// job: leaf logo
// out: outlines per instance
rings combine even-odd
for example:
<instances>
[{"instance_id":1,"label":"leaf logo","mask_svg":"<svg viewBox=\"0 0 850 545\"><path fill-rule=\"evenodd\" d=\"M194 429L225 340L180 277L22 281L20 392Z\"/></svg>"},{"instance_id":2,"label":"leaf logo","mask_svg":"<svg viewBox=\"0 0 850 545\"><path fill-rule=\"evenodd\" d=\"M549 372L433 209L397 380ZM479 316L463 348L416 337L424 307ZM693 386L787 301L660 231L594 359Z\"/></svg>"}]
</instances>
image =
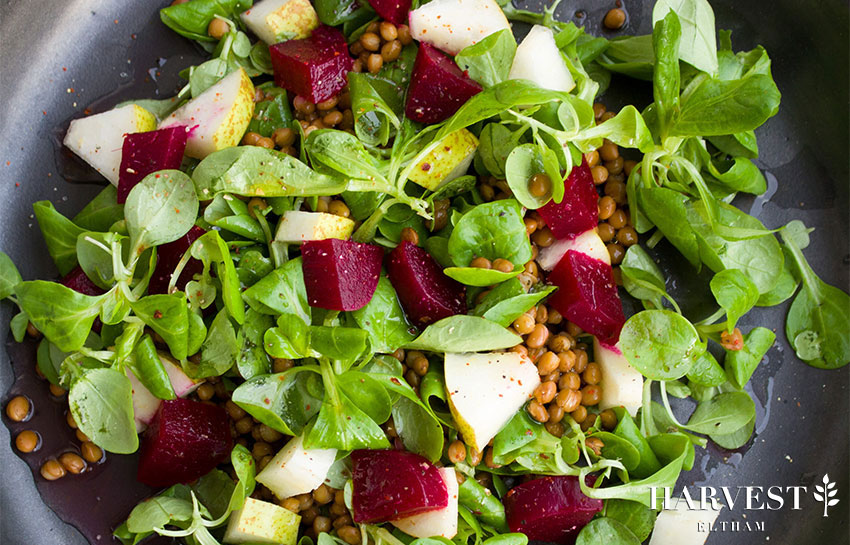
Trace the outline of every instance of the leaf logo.
<instances>
[{"instance_id":1,"label":"leaf logo","mask_svg":"<svg viewBox=\"0 0 850 545\"><path fill-rule=\"evenodd\" d=\"M822 479L823 485L815 485L815 489L814 496L817 501L824 503L823 517L828 517L828 508L833 506L839 503L839 499L833 496L837 496L836 483L831 481L826 473Z\"/></svg>"}]
</instances>

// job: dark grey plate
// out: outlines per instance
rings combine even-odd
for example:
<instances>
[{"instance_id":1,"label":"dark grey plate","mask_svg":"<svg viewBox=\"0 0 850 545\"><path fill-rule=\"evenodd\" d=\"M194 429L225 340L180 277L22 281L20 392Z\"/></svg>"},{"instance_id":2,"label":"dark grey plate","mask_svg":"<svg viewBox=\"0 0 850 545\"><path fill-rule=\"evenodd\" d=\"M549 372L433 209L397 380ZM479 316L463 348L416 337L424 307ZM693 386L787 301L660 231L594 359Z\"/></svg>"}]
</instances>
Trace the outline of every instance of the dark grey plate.
<instances>
[{"instance_id":1,"label":"dark grey plate","mask_svg":"<svg viewBox=\"0 0 850 545\"><path fill-rule=\"evenodd\" d=\"M117 0L3 0L0 9L0 135L0 248L12 256L26 278L51 278L56 274L31 213L31 202L50 198L59 210L72 216L101 186L65 183L57 144L68 121L93 104L96 112L127 98L169 97L180 86L175 74L199 56L193 46L161 25L156 14L161 2L132 2ZM817 228L807 254L814 268L825 280L848 289L848 4L842 1L802 2L798 0L713 1L719 27L732 29L736 50L764 44L773 58L773 73L783 94L782 110L759 132L760 164L773 184L767 195L741 205L774 228L796 217ZM848 484L848 369L826 372L799 363L782 335L785 308L754 312L745 325L766 325L777 330L779 340L751 381L759 410L756 439L739 452L710 448L681 480L684 485L741 486L808 486L797 510L760 511L724 510L718 521L763 522L765 529L712 534L709 544L847 544L850 491ZM109 543L109 529L122 519L105 513L124 512L144 490L124 479L115 479L110 468L98 468L93 475L49 484L32 474L26 463L12 452L9 429L0 425L0 465L4 482L0 488L0 540L4 544L77 545L87 540L47 508L36 490L52 491L64 513L84 514L97 522L81 529L93 543ZM36 427L61 416L61 405L46 398L44 385L30 379L16 384L6 351L0 349L0 388L5 403L11 392L22 391L36 399ZM614 0L564 0L558 18L585 24L598 33L603 13L614 6ZM821 506L810 496L814 485L826 472L837 484L839 502L824 519ZM635 34L649 31L651 2L627 2L630 19L626 32ZM26 457L33 467L70 444L66 430L46 438L45 449ZM615 77L613 97L647 96L645 87ZM26 348L14 351L16 369L32 373L32 350ZM0 305L0 344L7 342L11 305Z\"/></svg>"}]
</instances>

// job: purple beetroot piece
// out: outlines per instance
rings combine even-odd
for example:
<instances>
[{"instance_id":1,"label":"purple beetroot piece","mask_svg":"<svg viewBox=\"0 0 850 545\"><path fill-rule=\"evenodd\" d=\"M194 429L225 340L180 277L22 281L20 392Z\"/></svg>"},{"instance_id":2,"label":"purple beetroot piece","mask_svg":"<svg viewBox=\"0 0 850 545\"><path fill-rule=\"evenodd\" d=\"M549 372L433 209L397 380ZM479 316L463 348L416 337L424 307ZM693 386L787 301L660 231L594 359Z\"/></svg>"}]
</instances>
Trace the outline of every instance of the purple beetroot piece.
<instances>
[{"instance_id":1,"label":"purple beetroot piece","mask_svg":"<svg viewBox=\"0 0 850 545\"><path fill-rule=\"evenodd\" d=\"M528 540L559 543L573 543L579 532L603 506L603 501L586 497L581 491L578 478L574 476L549 476L526 482L513 488L507 492L504 501L508 525L511 531L527 534ZM591 475L585 482L590 485L596 480Z\"/></svg>"},{"instance_id":2,"label":"purple beetroot piece","mask_svg":"<svg viewBox=\"0 0 850 545\"><path fill-rule=\"evenodd\" d=\"M352 462L353 494L352 498L354 521L358 523L373 523L390 521L425 512L445 508L448 504L448 493L445 483L436 467L420 455L401 450L356 450L351 453Z\"/></svg>"},{"instance_id":3,"label":"purple beetroot piece","mask_svg":"<svg viewBox=\"0 0 850 545\"><path fill-rule=\"evenodd\" d=\"M419 122L433 124L445 120L457 111L469 98L482 91L482 87L463 73L454 61L429 44L421 41L413 69L409 87L405 112L408 118Z\"/></svg>"},{"instance_id":4,"label":"purple beetroot piece","mask_svg":"<svg viewBox=\"0 0 850 545\"><path fill-rule=\"evenodd\" d=\"M602 342L615 345L625 320L612 269L609 264L574 250L569 250L550 274L547 280L560 288L549 299L549 304L564 316L584 330L599 337Z\"/></svg>"},{"instance_id":5,"label":"purple beetroot piece","mask_svg":"<svg viewBox=\"0 0 850 545\"><path fill-rule=\"evenodd\" d=\"M467 310L465 299L465 291L462 285L444 274L441 267L427 251L403 240L389 255L387 266L388 276L408 317L417 325L424 326L455 314L465 314Z\"/></svg>"},{"instance_id":6,"label":"purple beetroot piece","mask_svg":"<svg viewBox=\"0 0 850 545\"><path fill-rule=\"evenodd\" d=\"M180 483L189 483L209 472L228 457L232 448L232 442L228 417L223 407L180 398L162 401L142 440L137 480L151 487L165 487Z\"/></svg>"},{"instance_id":7,"label":"purple beetroot piece","mask_svg":"<svg viewBox=\"0 0 850 545\"><path fill-rule=\"evenodd\" d=\"M147 132L127 134L124 139L117 192L117 203L124 203L131 189L147 175L160 170L173 169L179 169L182 162L188 136L185 126L175 126Z\"/></svg>"},{"instance_id":8,"label":"purple beetroot piece","mask_svg":"<svg viewBox=\"0 0 850 545\"><path fill-rule=\"evenodd\" d=\"M574 167L565 181L564 196L560 204L551 201L537 210L555 237L559 239L572 238L596 226L598 222L598 197L590 169L585 160L579 165Z\"/></svg>"},{"instance_id":9,"label":"purple beetroot piece","mask_svg":"<svg viewBox=\"0 0 850 545\"><path fill-rule=\"evenodd\" d=\"M396 25L407 23L408 16L411 6L411 0L368 0L369 3L381 18L391 22Z\"/></svg>"},{"instance_id":10,"label":"purple beetroot piece","mask_svg":"<svg viewBox=\"0 0 850 545\"><path fill-rule=\"evenodd\" d=\"M353 68L353 58L349 55L348 46L344 36L339 30L323 24L314 30L309 38L290 40L270 46L271 60L276 84L315 104L335 96L346 84L347 80L346 74Z\"/></svg>"},{"instance_id":11,"label":"purple beetroot piece","mask_svg":"<svg viewBox=\"0 0 850 545\"><path fill-rule=\"evenodd\" d=\"M148 294L158 294L167 293L171 275L185 253L195 241L207 232L202 228L194 225L184 236L172 242L157 247L157 261L154 273L150 280L148 290ZM175 285L178 290L183 290L188 282L193 279L193 275L202 273L203 267L202 262L190 257Z\"/></svg>"},{"instance_id":12,"label":"purple beetroot piece","mask_svg":"<svg viewBox=\"0 0 850 545\"><path fill-rule=\"evenodd\" d=\"M91 281L86 275L82 268L78 265L60 280L61 284L77 292L85 295L94 296L102 295L106 292Z\"/></svg>"},{"instance_id":13,"label":"purple beetroot piece","mask_svg":"<svg viewBox=\"0 0 850 545\"><path fill-rule=\"evenodd\" d=\"M334 239L304 242L301 247L302 257L302 267L309 305L316 307L340 311L352 311L363 307L370 301L376 289L380 274L384 250L375 245Z\"/></svg>"}]
</instances>

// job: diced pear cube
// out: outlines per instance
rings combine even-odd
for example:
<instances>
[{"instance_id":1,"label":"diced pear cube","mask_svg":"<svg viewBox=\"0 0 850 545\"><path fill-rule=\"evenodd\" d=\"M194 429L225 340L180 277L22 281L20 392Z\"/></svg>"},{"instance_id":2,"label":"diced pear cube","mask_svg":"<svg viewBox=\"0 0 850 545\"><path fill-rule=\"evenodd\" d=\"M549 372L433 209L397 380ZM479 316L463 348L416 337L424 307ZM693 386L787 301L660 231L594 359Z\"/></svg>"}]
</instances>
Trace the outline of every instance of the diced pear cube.
<instances>
[{"instance_id":1,"label":"diced pear cube","mask_svg":"<svg viewBox=\"0 0 850 545\"><path fill-rule=\"evenodd\" d=\"M354 220L331 214L320 212L294 211L286 211L280 220L275 237L275 241L291 244L300 244L307 241L314 241L332 238L341 239L348 239L354 231Z\"/></svg>"},{"instance_id":2,"label":"diced pear cube","mask_svg":"<svg viewBox=\"0 0 850 545\"><path fill-rule=\"evenodd\" d=\"M642 404L643 384L643 375L631 366L618 347L602 345L594 336L594 358L600 367L602 376L600 383L602 394L599 404L600 410L615 407L624 407L633 417Z\"/></svg>"},{"instance_id":3,"label":"diced pear cube","mask_svg":"<svg viewBox=\"0 0 850 545\"><path fill-rule=\"evenodd\" d=\"M153 114L138 105L128 105L98 114L76 119L71 122L63 143L67 147L96 170L114 185L118 185L123 143L125 134L155 130L157 121Z\"/></svg>"},{"instance_id":4,"label":"diced pear cube","mask_svg":"<svg viewBox=\"0 0 850 545\"><path fill-rule=\"evenodd\" d=\"M434 191L443 185L465 174L470 166L479 143L478 139L468 129L461 129L446 136L440 142L421 162L414 167L409 176L410 180L427 189Z\"/></svg>"},{"instance_id":5,"label":"diced pear cube","mask_svg":"<svg viewBox=\"0 0 850 545\"><path fill-rule=\"evenodd\" d=\"M248 543L253 544L295 545L297 538L301 517L289 510L275 504L248 497L241 509L232 513L223 539L223 543L236 544Z\"/></svg>"},{"instance_id":6,"label":"diced pear cube","mask_svg":"<svg viewBox=\"0 0 850 545\"><path fill-rule=\"evenodd\" d=\"M336 457L337 449L304 449L302 437L298 436L289 441L275 456L256 477L257 482L261 483L271 490L277 497L283 499L302 494L311 492L323 484L328 472Z\"/></svg>"},{"instance_id":7,"label":"diced pear cube","mask_svg":"<svg viewBox=\"0 0 850 545\"><path fill-rule=\"evenodd\" d=\"M309 0L262 0L241 14L241 19L261 40L270 45L283 41L294 39L301 39L310 36L311 31L319 25L318 15Z\"/></svg>"},{"instance_id":8,"label":"diced pear cube","mask_svg":"<svg viewBox=\"0 0 850 545\"><path fill-rule=\"evenodd\" d=\"M556 44L552 29L539 25L535 25L518 46L509 74L508 79L522 79L529 80L543 88L557 91L570 92L575 86L575 82Z\"/></svg>"}]
</instances>

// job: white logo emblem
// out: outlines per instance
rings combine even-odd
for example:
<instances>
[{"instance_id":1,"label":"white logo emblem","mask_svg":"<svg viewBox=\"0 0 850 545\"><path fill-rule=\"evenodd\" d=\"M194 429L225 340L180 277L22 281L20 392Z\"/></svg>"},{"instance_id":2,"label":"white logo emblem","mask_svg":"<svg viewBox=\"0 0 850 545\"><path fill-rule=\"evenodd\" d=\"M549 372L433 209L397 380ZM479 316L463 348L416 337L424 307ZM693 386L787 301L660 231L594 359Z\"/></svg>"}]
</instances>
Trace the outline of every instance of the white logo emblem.
<instances>
[{"instance_id":1,"label":"white logo emblem","mask_svg":"<svg viewBox=\"0 0 850 545\"><path fill-rule=\"evenodd\" d=\"M815 485L815 489L814 496L817 501L824 503L823 512L823 517L828 517L828 508L833 506L839 503L839 499L833 497L838 493L835 489L836 483L829 480L828 474L825 474L822 480L824 486L819 485Z\"/></svg>"}]
</instances>

